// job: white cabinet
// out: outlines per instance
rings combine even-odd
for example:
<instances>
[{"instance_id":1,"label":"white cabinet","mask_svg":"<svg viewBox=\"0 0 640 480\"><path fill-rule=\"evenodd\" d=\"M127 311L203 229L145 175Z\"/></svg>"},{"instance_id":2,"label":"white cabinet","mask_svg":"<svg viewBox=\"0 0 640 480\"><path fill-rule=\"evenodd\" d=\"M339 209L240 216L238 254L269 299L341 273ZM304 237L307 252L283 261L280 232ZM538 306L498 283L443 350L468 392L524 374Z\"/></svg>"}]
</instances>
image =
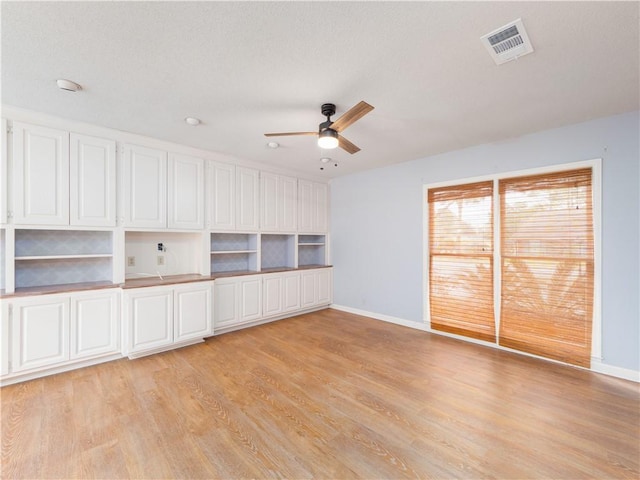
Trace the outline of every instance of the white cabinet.
<instances>
[{"instance_id":1,"label":"white cabinet","mask_svg":"<svg viewBox=\"0 0 640 480\"><path fill-rule=\"evenodd\" d=\"M67 225L69 221L69 133L63 131L15 122L13 126L13 181L14 194L13 215L15 224Z\"/></svg>"},{"instance_id":2,"label":"white cabinet","mask_svg":"<svg viewBox=\"0 0 640 480\"><path fill-rule=\"evenodd\" d=\"M0 300L0 376L6 376L9 372L10 333L9 306L9 302Z\"/></svg>"},{"instance_id":3,"label":"white cabinet","mask_svg":"<svg viewBox=\"0 0 640 480\"><path fill-rule=\"evenodd\" d=\"M8 128L6 119L1 119L0 144L0 224L7 224L8 197L7 195L8 181L7 177L8 173L8 135L7 128Z\"/></svg>"},{"instance_id":4,"label":"white cabinet","mask_svg":"<svg viewBox=\"0 0 640 480\"><path fill-rule=\"evenodd\" d=\"M169 154L163 151L135 145L124 145L122 176L124 203L124 226L160 229L168 228L177 229L202 229L204 225L204 163L202 159L185 155Z\"/></svg>"},{"instance_id":5,"label":"white cabinet","mask_svg":"<svg viewBox=\"0 0 640 480\"><path fill-rule=\"evenodd\" d=\"M288 272L286 273L276 273L264 275L263 282L263 317L273 316L296 311L300 309L300 304L301 300L300 293L300 272Z\"/></svg>"},{"instance_id":6,"label":"white cabinet","mask_svg":"<svg viewBox=\"0 0 640 480\"><path fill-rule=\"evenodd\" d=\"M168 160L168 179L169 183L168 194L168 217L167 222L168 228L179 229L204 229L204 163L202 159L184 155L170 154Z\"/></svg>"},{"instance_id":7,"label":"white cabinet","mask_svg":"<svg viewBox=\"0 0 640 480\"><path fill-rule=\"evenodd\" d=\"M247 276L235 277L219 279L214 282L214 329L228 327L245 323L260 319L262 316L262 284L261 275L249 275Z\"/></svg>"},{"instance_id":8,"label":"white cabinet","mask_svg":"<svg viewBox=\"0 0 640 480\"><path fill-rule=\"evenodd\" d=\"M45 367L69 360L69 297L65 295L50 295L32 299L17 300L13 303L12 322L11 328L12 334L12 355L11 372L18 372Z\"/></svg>"},{"instance_id":9,"label":"white cabinet","mask_svg":"<svg viewBox=\"0 0 640 480\"><path fill-rule=\"evenodd\" d=\"M214 162L209 162L208 185L209 197L208 201L209 219L209 229L216 230L257 231L259 225L258 208L259 198L259 171L252 169Z\"/></svg>"},{"instance_id":10,"label":"white cabinet","mask_svg":"<svg viewBox=\"0 0 640 480\"><path fill-rule=\"evenodd\" d=\"M119 351L120 319L118 296L115 291L91 292L76 294L71 297L70 354L70 359L80 359Z\"/></svg>"},{"instance_id":11,"label":"white cabinet","mask_svg":"<svg viewBox=\"0 0 640 480\"><path fill-rule=\"evenodd\" d=\"M110 226L115 226L116 200L116 162L114 141L16 122L13 126L14 220L15 224L44 225Z\"/></svg>"},{"instance_id":12,"label":"white cabinet","mask_svg":"<svg viewBox=\"0 0 640 480\"><path fill-rule=\"evenodd\" d=\"M299 212L298 231L302 233L326 233L328 228L328 185L304 180L298 180L298 208Z\"/></svg>"},{"instance_id":13,"label":"white cabinet","mask_svg":"<svg viewBox=\"0 0 640 480\"><path fill-rule=\"evenodd\" d=\"M297 222L297 179L263 172L261 174L261 228L265 231L281 231L292 232L296 230Z\"/></svg>"},{"instance_id":14,"label":"white cabinet","mask_svg":"<svg viewBox=\"0 0 640 480\"><path fill-rule=\"evenodd\" d=\"M130 356L144 352L159 350L173 345L183 344L188 341L201 339L211 334L211 282L197 282L190 284L130 289L125 291L125 322L128 336L127 353Z\"/></svg>"},{"instance_id":15,"label":"white cabinet","mask_svg":"<svg viewBox=\"0 0 640 480\"><path fill-rule=\"evenodd\" d=\"M210 335L212 331L211 298L211 282L202 282L194 284L180 285L174 287L174 341L179 342L196 338L202 338Z\"/></svg>"},{"instance_id":16,"label":"white cabinet","mask_svg":"<svg viewBox=\"0 0 640 480\"><path fill-rule=\"evenodd\" d=\"M301 308L308 308L331 304L332 300L332 268L319 269L307 270L301 272Z\"/></svg>"},{"instance_id":17,"label":"white cabinet","mask_svg":"<svg viewBox=\"0 0 640 480\"><path fill-rule=\"evenodd\" d=\"M79 292L18 298L10 301L11 311L11 365L10 374L46 368L76 360L81 360L119 353L119 328L118 291L111 289L101 291Z\"/></svg>"},{"instance_id":18,"label":"white cabinet","mask_svg":"<svg viewBox=\"0 0 640 480\"><path fill-rule=\"evenodd\" d=\"M71 133L70 138L70 170L69 174L70 182L69 200L70 210L70 225L87 226L116 226L116 152L115 141Z\"/></svg>"},{"instance_id":19,"label":"white cabinet","mask_svg":"<svg viewBox=\"0 0 640 480\"><path fill-rule=\"evenodd\" d=\"M166 152L134 145L125 145L124 150L122 179L124 188L124 226L137 227L166 228L166 189L167 157Z\"/></svg>"}]
</instances>

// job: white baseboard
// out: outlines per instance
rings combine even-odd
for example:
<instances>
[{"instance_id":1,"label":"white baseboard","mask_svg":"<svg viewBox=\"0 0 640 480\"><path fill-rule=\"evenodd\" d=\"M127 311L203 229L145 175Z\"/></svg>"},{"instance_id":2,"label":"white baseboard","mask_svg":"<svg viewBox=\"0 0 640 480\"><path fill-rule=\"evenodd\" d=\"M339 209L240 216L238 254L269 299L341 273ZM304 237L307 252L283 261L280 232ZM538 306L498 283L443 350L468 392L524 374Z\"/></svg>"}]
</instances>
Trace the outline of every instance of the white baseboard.
<instances>
[{"instance_id":1,"label":"white baseboard","mask_svg":"<svg viewBox=\"0 0 640 480\"><path fill-rule=\"evenodd\" d=\"M332 304L331 308L338 310L363 316L427 332L451 337L470 342L487 346L498 349L552 361L555 363L563 363L511 349L504 348L494 343L486 342L464 337L459 335L447 334L443 332L436 332L432 330L425 324L391 316L340 305ZM591 365L590 371L640 383L640 371L623 368L602 363L601 359L592 358Z\"/></svg>"}]
</instances>

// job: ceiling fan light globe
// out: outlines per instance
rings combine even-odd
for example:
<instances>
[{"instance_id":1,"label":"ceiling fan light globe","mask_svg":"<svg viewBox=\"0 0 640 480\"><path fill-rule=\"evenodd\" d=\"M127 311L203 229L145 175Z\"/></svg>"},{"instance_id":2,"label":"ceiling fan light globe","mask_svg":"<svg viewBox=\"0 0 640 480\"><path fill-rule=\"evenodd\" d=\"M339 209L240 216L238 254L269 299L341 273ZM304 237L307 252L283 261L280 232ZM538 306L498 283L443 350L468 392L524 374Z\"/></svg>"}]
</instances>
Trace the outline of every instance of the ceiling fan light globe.
<instances>
[{"instance_id":1,"label":"ceiling fan light globe","mask_svg":"<svg viewBox=\"0 0 640 480\"><path fill-rule=\"evenodd\" d=\"M319 134L318 141L318 146L323 149L333 149L337 147L339 143L338 136L337 132L332 130L328 129Z\"/></svg>"}]
</instances>

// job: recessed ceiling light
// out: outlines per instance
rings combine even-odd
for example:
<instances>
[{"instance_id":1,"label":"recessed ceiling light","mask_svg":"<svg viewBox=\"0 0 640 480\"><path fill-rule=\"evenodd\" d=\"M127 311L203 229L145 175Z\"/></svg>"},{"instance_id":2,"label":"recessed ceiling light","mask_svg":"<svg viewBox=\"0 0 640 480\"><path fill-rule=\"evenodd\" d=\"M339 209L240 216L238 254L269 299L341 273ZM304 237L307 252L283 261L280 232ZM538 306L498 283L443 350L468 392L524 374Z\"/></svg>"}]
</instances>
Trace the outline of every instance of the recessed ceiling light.
<instances>
[{"instance_id":1,"label":"recessed ceiling light","mask_svg":"<svg viewBox=\"0 0 640 480\"><path fill-rule=\"evenodd\" d=\"M197 126L202 122L198 119L193 117L187 117L184 119L185 123L186 123L191 126Z\"/></svg>"},{"instance_id":2,"label":"recessed ceiling light","mask_svg":"<svg viewBox=\"0 0 640 480\"><path fill-rule=\"evenodd\" d=\"M327 163L331 162L332 161L331 158L325 157L324 157L320 159L321 162L326 164Z\"/></svg>"},{"instance_id":3,"label":"recessed ceiling light","mask_svg":"<svg viewBox=\"0 0 640 480\"><path fill-rule=\"evenodd\" d=\"M270 148L275 149L279 147L279 143L275 142L270 142L266 145Z\"/></svg>"},{"instance_id":4,"label":"recessed ceiling light","mask_svg":"<svg viewBox=\"0 0 640 480\"><path fill-rule=\"evenodd\" d=\"M81 85L78 84L72 81L65 79L58 79L56 83L59 89L72 92L74 92L78 91L82 89Z\"/></svg>"}]
</instances>

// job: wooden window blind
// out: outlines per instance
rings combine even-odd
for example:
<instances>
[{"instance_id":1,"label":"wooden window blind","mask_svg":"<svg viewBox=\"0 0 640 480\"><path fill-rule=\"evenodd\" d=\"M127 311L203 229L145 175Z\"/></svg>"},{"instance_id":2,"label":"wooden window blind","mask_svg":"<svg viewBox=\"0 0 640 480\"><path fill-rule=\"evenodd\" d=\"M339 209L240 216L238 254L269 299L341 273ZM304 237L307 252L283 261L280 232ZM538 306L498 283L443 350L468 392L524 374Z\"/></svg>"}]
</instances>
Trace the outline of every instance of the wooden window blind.
<instances>
[{"instance_id":1,"label":"wooden window blind","mask_svg":"<svg viewBox=\"0 0 640 480\"><path fill-rule=\"evenodd\" d=\"M501 317L499 333L499 344L508 347L577 365L590 367L594 272L594 253L592 199L592 170L587 168L573 171L500 180L499 185L501 212Z\"/></svg>"},{"instance_id":2,"label":"wooden window blind","mask_svg":"<svg viewBox=\"0 0 640 480\"><path fill-rule=\"evenodd\" d=\"M493 182L490 181L428 190L429 216L429 289L431 328L484 340L495 342L495 329L493 299Z\"/></svg>"}]
</instances>

